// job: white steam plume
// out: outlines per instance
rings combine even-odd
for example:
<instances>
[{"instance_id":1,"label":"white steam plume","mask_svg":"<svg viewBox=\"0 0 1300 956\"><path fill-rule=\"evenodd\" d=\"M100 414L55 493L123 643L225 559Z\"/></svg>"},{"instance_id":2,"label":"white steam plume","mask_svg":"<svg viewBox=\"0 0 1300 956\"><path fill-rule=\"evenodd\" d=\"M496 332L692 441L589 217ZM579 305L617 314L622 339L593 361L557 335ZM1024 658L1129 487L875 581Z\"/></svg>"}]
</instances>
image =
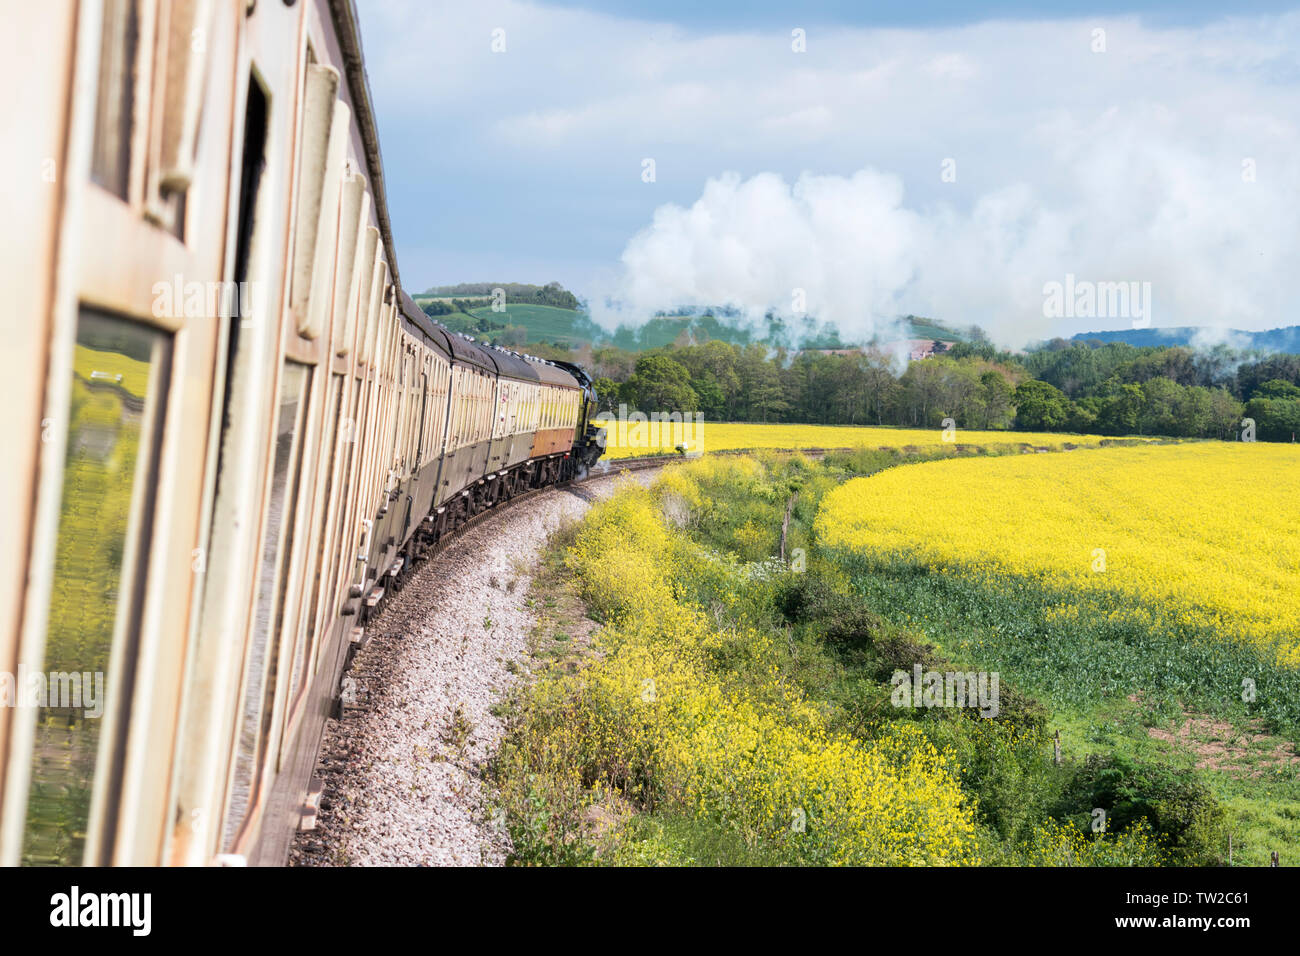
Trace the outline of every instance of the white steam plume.
<instances>
[{"instance_id":1,"label":"white steam plume","mask_svg":"<svg viewBox=\"0 0 1300 956\"><path fill-rule=\"evenodd\" d=\"M1160 110L1111 111L1084 130L1059 122L1044 139L1057 164L1051 181L1032 187L1019 182L984 194L963 210L943 202L921 210L907 207L901 178L867 168L849 176L803 174L792 185L773 172L744 179L732 172L710 180L691 207L659 206L650 225L630 239L622 255L622 275L593 299L594 318L608 326L645 321L654 311L687 306L737 305L753 322L769 310L787 320L805 314L837 325L845 341L898 337L894 319L908 313L933 317L957 327L978 323L1000 344L1015 346L1059 334L1128 326L1132 318L1148 325L1256 329L1289 324L1300 301L1300 203L1300 162L1291 159L1269 170L1268 179L1243 179L1236 144L1191 144L1171 135L1151 138L1143 130L1160 120ZM1147 315L1079 315L1066 318L1044 314L1044 284L1067 278L1094 283L1151 283ZM1300 143L1293 128L1273 131L1279 139Z\"/></svg>"},{"instance_id":2,"label":"white steam plume","mask_svg":"<svg viewBox=\"0 0 1300 956\"><path fill-rule=\"evenodd\" d=\"M902 206L902 184L895 178L866 169L848 177L803 175L792 187L776 174L764 173L745 180L732 173L708 182L700 199L688 209L668 204L657 209L651 225L632 239L621 258L626 271L614 297L621 307L594 309L597 320L616 325L634 315L682 307L730 306L742 309L753 323L770 310L787 321L807 315L836 321L842 330L864 338L888 328L901 307L901 294L913 278L922 219Z\"/></svg>"}]
</instances>

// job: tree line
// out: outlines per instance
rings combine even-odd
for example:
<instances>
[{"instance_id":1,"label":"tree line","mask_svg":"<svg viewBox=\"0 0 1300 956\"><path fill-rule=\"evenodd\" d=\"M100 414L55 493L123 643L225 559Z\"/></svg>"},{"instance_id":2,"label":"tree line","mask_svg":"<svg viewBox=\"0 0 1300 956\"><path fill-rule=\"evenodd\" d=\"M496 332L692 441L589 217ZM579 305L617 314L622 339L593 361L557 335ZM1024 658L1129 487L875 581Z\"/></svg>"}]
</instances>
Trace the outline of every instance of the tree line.
<instances>
[{"instance_id":1,"label":"tree line","mask_svg":"<svg viewBox=\"0 0 1300 956\"><path fill-rule=\"evenodd\" d=\"M696 345L675 345L636 354L613 348L596 349L582 359L592 368L603 410L616 412L620 403L640 412L700 412L711 420L937 427L951 417L959 427L1231 439L1241 436L1244 418L1253 419L1259 441L1291 441L1300 435L1300 356L1241 353L1228 348L1138 347L1122 343L1080 343L1057 339L1022 353L999 351L986 341L960 342L941 355L900 364L895 357L871 350L789 351L758 344L738 345L717 341Z\"/></svg>"},{"instance_id":2,"label":"tree line","mask_svg":"<svg viewBox=\"0 0 1300 956\"><path fill-rule=\"evenodd\" d=\"M464 283L430 288L423 295L443 298L486 299L489 304L497 289L503 290L506 303L542 305L573 310L581 309L581 301L558 282L551 282L541 286L525 283L484 283Z\"/></svg>"}]
</instances>

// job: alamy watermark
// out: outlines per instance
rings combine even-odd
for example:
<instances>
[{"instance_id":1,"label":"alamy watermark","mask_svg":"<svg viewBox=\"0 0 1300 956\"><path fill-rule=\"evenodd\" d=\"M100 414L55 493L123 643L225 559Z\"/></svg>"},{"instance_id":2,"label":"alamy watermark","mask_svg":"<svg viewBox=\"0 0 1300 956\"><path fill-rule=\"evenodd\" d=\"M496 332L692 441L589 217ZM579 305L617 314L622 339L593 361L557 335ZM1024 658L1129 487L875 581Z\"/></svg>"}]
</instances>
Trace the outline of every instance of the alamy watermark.
<instances>
[{"instance_id":1,"label":"alamy watermark","mask_svg":"<svg viewBox=\"0 0 1300 956\"><path fill-rule=\"evenodd\" d=\"M658 412L645 413L637 411L629 412L626 404L619 404L618 413L602 412L593 417L593 424L604 429L604 441L606 446L652 450L667 447L678 448L684 452L695 453L703 451L703 429L704 419L702 413Z\"/></svg>"},{"instance_id":2,"label":"alamy watermark","mask_svg":"<svg viewBox=\"0 0 1300 956\"><path fill-rule=\"evenodd\" d=\"M155 318L189 319L202 318L238 318L249 321L254 318L255 303L260 290L258 281L187 281L178 273L171 281L159 281L150 288L153 295L152 312Z\"/></svg>"},{"instance_id":3,"label":"alamy watermark","mask_svg":"<svg viewBox=\"0 0 1300 956\"><path fill-rule=\"evenodd\" d=\"M1102 281L1078 280L1072 273L1066 275L1064 283L1053 280L1043 285L1043 314L1045 318L1113 318L1129 319L1135 329L1150 327L1152 306L1151 281Z\"/></svg>"},{"instance_id":4,"label":"alamy watermark","mask_svg":"<svg viewBox=\"0 0 1300 956\"><path fill-rule=\"evenodd\" d=\"M62 928L93 927L98 928L129 928L136 937L149 936L151 931L152 895L148 892L82 892L78 885L72 885L69 891L57 893L50 897L51 910L49 920L51 927Z\"/></svg>"},{"instance_id":5,"label":"alamy watermark","mask_svg":"<svg viewBox=\"0 0 1300 956\"><path fill-rule=\"evenodd\" d=\"M50 708L81 710L86 718L100 718L104 710L104 675L102 671L90 672L30 671L20 666L18 674L0 671L0 706Z\"/></svg>"},{"instance_id":6,"label":"alamy watermark","mask_svg":"<svg viewBox=\"0 0 1300 956\"><path fill-rule=\"evenodd\" d=\"M920 664L915 664L911 673L901 670L894 671L891 680L891 704L899 708L960 707L977 709L982 717L995 718L999 712L999 672L945 672L924 670Z\"/></svg>"}]
</instances>

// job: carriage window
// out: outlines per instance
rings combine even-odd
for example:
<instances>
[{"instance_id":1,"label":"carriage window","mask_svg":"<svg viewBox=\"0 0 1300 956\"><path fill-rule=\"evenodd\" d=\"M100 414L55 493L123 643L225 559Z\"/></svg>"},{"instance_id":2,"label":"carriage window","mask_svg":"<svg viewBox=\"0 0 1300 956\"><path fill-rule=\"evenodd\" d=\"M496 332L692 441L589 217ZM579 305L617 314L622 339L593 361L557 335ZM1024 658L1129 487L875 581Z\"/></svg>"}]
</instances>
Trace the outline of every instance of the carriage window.
<instances>
[{"instance_id":1,"label":"carriage window","mask_svg":"<svg viewBox=\"0 0 1300 956\"><path fill-rule=\"evenodd\" d=\"M331 555L331 573L326 585L335 589L327 595L329 602L334 601L340 584L354 582L356 575L351 560L360 546L359 539L350 547L342 542L348 541L345 530L347 517L351 512L351 499L353 454L360 439L358 434L363 390L353 385L349 415L342 419L338 431L338 441L341 447L342 462L340 473L341 487L335 503L339 525L339 544ZM317 644L315 669L319 669L327 642L320 640ZM325 620L328 621L339 606L327 602Z\"/></svg>"},{"instance_id":2,"label":"carriage window","mask_svg":"<svg viewBox=\"0 0 1300 956\"><path fill-rule=\"evenodd\" d=\"M91 165L91 180L124 200L129 194L130 144L132 131L139 23L135 0L104 0L100 47L99 81Z\"/></svg>"},{"instance_id":3,"label":"carriage window","mask_svg":"<svg viewBox=\"0 0 1300 956\"><path fill-rule=\"evenodd\" d=\"M227 817L225 839L227 846L232 845L255 794L256 772L265 744L275 686L275 636L279 633L287 575L287 560L291 550L301 451L299 437L304 416L310 369L288 361L283 369L279 395L269 499L257 581L257 595L249 642L234 778Z\"/></svg>"},{"instance_id":4,"label":"carriage window","mask_svg":"<svg viewBox=\"0 0 1300 956\"><path fill-rule=\"evenodd\" d=\"M96 862L84 857L97 774L112 760L113 742L104 731L105 688L110 677L117 681L119 700L129 700L142 561L138 560L150 535L152 507L148 500L155 466L170 345L166 338L138 325L84 310L77 326L62 492L42 676L45 690L33 704L38 704L22 857L26 864L71 865Z\"/></svg>"},{"instance_id":5,"label":"carriage window","mask_svg":"<svg viewBox=\"0 0 1300 956\"><path fill-rule=\"evenodd\" d=\"M418 396L419 414L416 435L415 467L420 466L425 448L425 436L427 429L427 416L428 376L422 372L419 379L420 386Z\"/></svg>"},{"instance_id":6,"label":"carriage window","mask_svg":"<svg viewBox=\"0 0 1300 956\"><path fill-rule=\"evenodd\" d=\"M307 662L310 658L309 645L320 636L316 628L316 612L322 586L328 587L330 556L327 551L329 506L333 487L336 463L343 456L343 450L336 444L342 407L343 375L331 376L330 394L326 417L327 429L322 446L321 460L325 469L325 486L318 519L319 537L310 601L305 604L301 616L301 625L296 644L290 683L292 702L295 707L301 694L306 688ZM322 622L321 631L328 623Z\"/></svg>"}]
</instances>

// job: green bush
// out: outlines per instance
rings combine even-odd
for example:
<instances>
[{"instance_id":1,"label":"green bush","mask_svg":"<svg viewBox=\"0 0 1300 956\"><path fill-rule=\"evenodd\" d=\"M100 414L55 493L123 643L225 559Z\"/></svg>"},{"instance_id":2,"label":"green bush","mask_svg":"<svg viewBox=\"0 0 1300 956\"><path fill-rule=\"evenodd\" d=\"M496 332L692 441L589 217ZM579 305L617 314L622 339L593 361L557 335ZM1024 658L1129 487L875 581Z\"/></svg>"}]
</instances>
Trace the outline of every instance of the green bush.
<instances>
[{"instance_id":1,"label":"green bush","mask_svg":"<svg viewBox=\"0 0 1300 956\"><path fill-rule=\"evenodd\" d=\"M1227 831L1225 812L1208 788L1198 780L1192 771L1142 763L1119 756L1092 755L1079 767L1054 812L1057 817L1089 817L1097 807L1106 811L1108 832L1122 831L1143 819L1170 853L1172 862L1183 865L1219 865L1226 851Z\"/></svg>"},{"instance_id":2,"label":"green bush","mask_svg":"<svg viewBox=\"0 0 1300 956\"><path fill-rule=\"evenodd\" d=\"M862 649L872 644L885 627L883 620L856 597L841 592L828 580L814 571L793 576L782 585L775 598L777 608L787 622L818 625L828 645L837 650Z\"/></svg>"},{"instance_id":3,"label":"green bush","mask_svg":"<svg viewBox=\"0 0 1300 956\"><path fill-rule=\"evenodd\" d=\"M927 735L935 745L952 753L959 768L962 788L976 798L980 821L1009 844L1019 844L1028 839L1060 794L1068 769L1055 766L1048 757L1048 740L1041 732L976 716L961 719L927 722L923 725Z\"/></svg>"},{"instance_id":4,"label":"green bush","mask_svg":"<svg viewBox=\"0 0 1300 956\"><path fill-rule=\"evenodd\" d=\"M1023 691L1017 686L1001 678L999 684L999 711L995 720L999 723L1015 727L1027 732L1039 733L1045 730L1049 715L1048 709L1038 700Z\"/></svg>"}]
</instances>

